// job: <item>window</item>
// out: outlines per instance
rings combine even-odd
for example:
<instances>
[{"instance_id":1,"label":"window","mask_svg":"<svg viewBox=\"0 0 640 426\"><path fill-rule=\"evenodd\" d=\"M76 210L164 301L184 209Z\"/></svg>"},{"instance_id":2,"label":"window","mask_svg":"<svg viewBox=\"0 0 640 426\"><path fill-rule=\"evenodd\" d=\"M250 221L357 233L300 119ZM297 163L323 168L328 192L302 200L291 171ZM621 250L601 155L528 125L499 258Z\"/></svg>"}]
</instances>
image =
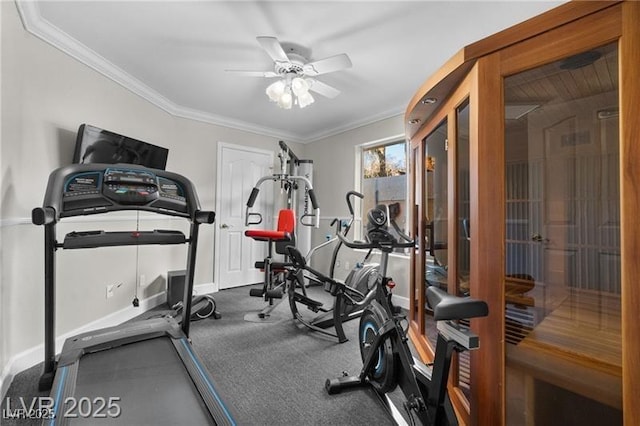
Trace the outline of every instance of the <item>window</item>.
<instances>
[{"instance_id":1,"label":"window","mask_svg":"<svg viewBox=\"0 0 640 426\"><path fill-rule=\"evenodd\" d=\"M368 211L378 205L383 204L388 206L390 217L398 225L399 229L406 233L408 215L407 208L407 143L403 140L396 140L385 144L369 145L362 147L361 186L361 191L364 196L361 213L363 226L366 226L366 216ZM396 231L391 229L392 233Z\"/></svg>"}]
</instances>

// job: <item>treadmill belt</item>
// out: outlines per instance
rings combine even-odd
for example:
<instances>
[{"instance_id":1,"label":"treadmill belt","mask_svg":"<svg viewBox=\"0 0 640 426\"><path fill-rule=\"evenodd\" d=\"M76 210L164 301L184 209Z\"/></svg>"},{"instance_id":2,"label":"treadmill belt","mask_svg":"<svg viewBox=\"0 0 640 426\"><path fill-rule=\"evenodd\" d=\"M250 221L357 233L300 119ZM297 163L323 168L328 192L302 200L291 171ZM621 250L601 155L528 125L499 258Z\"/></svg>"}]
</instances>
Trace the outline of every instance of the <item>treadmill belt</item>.
<instances>
[{"instance_id":1,"label":"treadmill belt","mask_svg":"<svg viewBox=\"0 0 640 426\"><path fill-rule=\"evenodd\" d=\"M86 414L89 406L96 412L107 417L88 416L69 419L71 424L146 425L198 425L215 424L172 343L169 337L160 337L115 348L105 351L85 355L81 358L75 392L76 413ZM92 402L84 400L84 407L80 401L84 396ZM120 412L117 417L111 416L119 410ZM65 403L65 411L71 406Z\"/></svg>"}]
</instances>

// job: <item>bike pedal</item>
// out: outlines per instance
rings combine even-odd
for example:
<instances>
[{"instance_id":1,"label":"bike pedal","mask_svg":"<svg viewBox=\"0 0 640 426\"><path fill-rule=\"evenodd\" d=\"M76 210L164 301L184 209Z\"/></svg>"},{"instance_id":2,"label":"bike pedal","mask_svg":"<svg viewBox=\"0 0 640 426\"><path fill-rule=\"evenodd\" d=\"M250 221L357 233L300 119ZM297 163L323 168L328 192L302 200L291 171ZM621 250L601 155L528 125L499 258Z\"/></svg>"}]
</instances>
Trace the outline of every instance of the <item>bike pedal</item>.
<instances>
[{"instance_id":1,"label":"bike pedal","mask_svg":"<svg viewBox=\"0 0 640 426\"><path fill-rule=\"evenodd\" d=\"M250 293L249 291L250 296L257 297L262 297L264 293L263 290L264 289L250 289Z\"/></svg>"},{"instance_id":2,"label":"bike pedal","mask_svg":"<svg viewBox=\"0 0 640 426\"><path fill-rule=\"evenodd\" d=\"M282 299L284 294L282 290L283 289L278 288L277 289L267 290L266 292L266 296L271 299L275 298L280 299Z\"/></svg>"},{"instance_id":3,"label":"bike pedal","mask_svg":"<svg viewBox=\"0 0 640 426\"><path fill-rule=\"evenodd\" d=\"M323 303L312 299L304 295L295 292L294 296L294 300L303 304L309 307L309 309L314 310L312 311L317 312L319 308L323 306Z\"/></svg>"}]
</instances>

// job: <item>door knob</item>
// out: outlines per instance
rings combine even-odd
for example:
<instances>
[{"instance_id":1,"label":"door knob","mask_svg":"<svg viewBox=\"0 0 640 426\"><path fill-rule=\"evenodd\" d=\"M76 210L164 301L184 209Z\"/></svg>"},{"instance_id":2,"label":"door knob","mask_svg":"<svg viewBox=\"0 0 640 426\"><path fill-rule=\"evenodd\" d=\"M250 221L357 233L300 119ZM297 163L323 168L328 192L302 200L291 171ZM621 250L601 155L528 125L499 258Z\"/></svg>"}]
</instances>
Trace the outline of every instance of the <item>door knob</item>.
<instances>
[{"instance_id":1,"label":"door knob","mask_svg":"<svg viewBox=\"0 0 640 426\"><path fill-rule=\"evenodd\" d=\"M232 227L231 225L225 224L221 224L220 227L222 229L227 229Z\"/></svg>"},{"instance_id":2,"label":"door knob","mask_svg":"<svg viewBox=\"0 0 640 426\"><path fill-rule=\"evenodd\" d=\"M531 237L531 240L535 242L548 242L549 240L538 233L534 233Z\"/></svg>"}]
</instances>

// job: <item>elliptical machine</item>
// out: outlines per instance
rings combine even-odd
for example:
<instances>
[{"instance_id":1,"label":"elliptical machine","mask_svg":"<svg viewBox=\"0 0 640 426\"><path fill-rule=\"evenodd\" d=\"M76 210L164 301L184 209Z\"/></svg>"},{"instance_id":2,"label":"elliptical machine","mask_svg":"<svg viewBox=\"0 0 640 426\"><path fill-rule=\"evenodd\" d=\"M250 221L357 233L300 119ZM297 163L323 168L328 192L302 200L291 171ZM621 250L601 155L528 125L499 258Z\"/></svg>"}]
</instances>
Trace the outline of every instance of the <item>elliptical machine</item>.
<instances>
[{"instance_id":1,"label":"elliptical machine","mask_svg":"<svg viewBox=\"0 0 640 426\"><path fill-rule=\"evenodd\" d=\"M336 236L309 251L305 258L301 260L301 254L297 253L293 256L289 255L293 268L289 274L288 292L290 309L295 319L310 329L332 337L337 337L340 344L348 340L343 330L342 323L359 317L365 308L375 296L375 278L378 274L378 263L366 263L356 267L351 271L343 282L334 278L334 269L339 251L343 244L337 235L341 233L343 237L347 236L355 219L355 215L352 201L352 197L365 198L360 192L350 191L346 195L346 201L351 217L343 228L339 219L334 219L330 225L336 227ZM308 264L314 253L337 241L333 251L329 276L311 268ZM324 289L334 296L332 309L323 308L323 303L309 297L307 293L307 287L315 284L324 286ZM321 314L312 319L305 318L298 309L298 304L304 305L313 312ZM371 249L365 257L365 261L370 257ZM335 327L335 333L326 330Z\"/></svg>"},{"instance_id":2,"label":"elliptical machine","mask_svg":"<svg viewBox=\"0 0 640 426\"><path fill-rule=\"evenodd\" d=\"M361 315L359 331L359 343L363 367L358 375L325 380L325 388L329 394L336 394L347 388L372 386L396 422L403 425L406 421L387 394L399 385L404 395L404 408L412 423L417 419L422 425L457 425L458 423L447 389L447 382L453 351L473 350L479 348L479 338L468 328L454 322L458 320L486 316L489 310L486 302L468 297L453 296L436 287L428 287L426 297L437 323L438 335L434 363L431 369L414 359L407 343L408 339L402 326L404 317L391 301L391 289L396 285L387 274L388 255L393 249L414 247L415 243L402 234L400 241L388 231L388 217L384 209L375 208L368 213L368 242L362 243L347 240L339 234L340 238L345 245L352 248L379 249L382 253L379 276L376 285L376 297Z\"/></svg>"}]
</instances>

